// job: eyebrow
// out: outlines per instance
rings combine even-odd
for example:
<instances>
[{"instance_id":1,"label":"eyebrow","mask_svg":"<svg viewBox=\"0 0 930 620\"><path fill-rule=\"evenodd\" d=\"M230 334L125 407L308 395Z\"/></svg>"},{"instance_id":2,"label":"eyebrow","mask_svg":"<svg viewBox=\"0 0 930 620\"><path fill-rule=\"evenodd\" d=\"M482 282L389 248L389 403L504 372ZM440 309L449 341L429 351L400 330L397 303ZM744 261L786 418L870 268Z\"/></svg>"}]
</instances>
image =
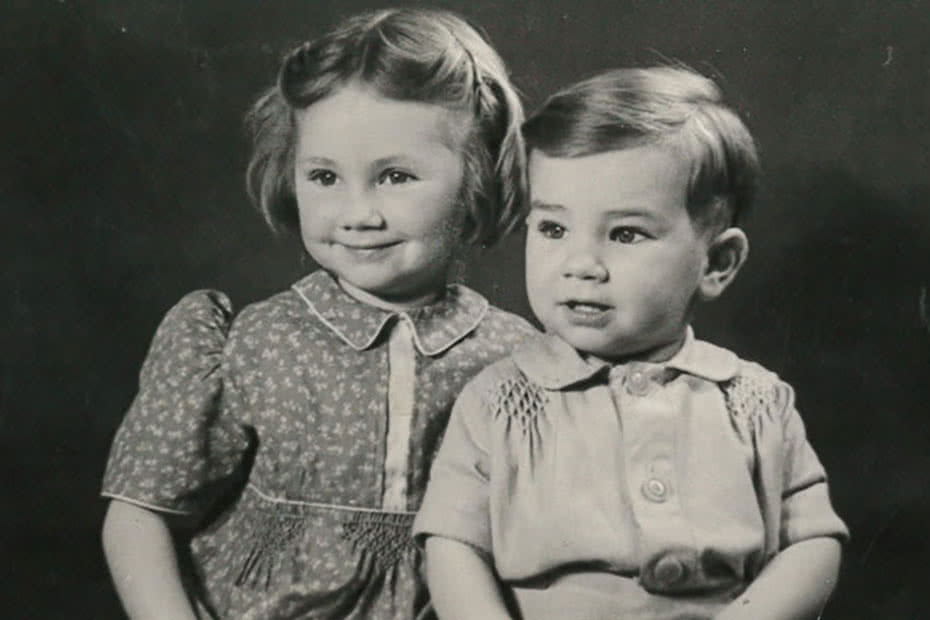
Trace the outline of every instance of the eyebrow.
<instances>
[{"instance_id":1,"label":"eyebrow","mask_svg":"<svg viewBox=\"0 0 930 620\"><path fill-rule=\"evenodd\" d=\"M565 211L567 208L560 204L550 203L543 202L538 200L531 200L531 209L535 209L550 212Z\"/></svg>"},{"instance_id":2,"label":"eyebrow","mask_svg":"<svg viewBox=\"0 0 930 620\"><path fill-rule=\"evenodd\" d=\"M373 168L380 168L390 164L403 163L416 163L416 157L402 154L393 154L380 157L369 164ZM297 164L311 164L324 166L332 168L339 167L336 161L324 156L309 155L297 159Z\"/></svg>"},{"instance_id":3,"label":"eyebrow","mask_svg":"<svg viewBox=\"0 0 930 620\"><path fill-rule=\"evenodd\" d=\"M650 219L655 219L655 214L645 209L638 208L623 209L615 209L606 211L604 215L611 217L640 217Z\"/></svg>"},{"instance_id":4,"label":"eyebrow","mask_svg":"<svg viewBox=\"0 0 930 620\"><path fill-rule=\"evenodd\" d=\"M330 167L335 167L336 165L335 161L330 159L326 157L310 155L311 156L301 157L297 159L297 163L302 164L315 164Z\"/></svg>"},{"instance_id":5,"label":"eyebrow","mask_svg":"<svg viewBox=\"0 0 930 620\"><path fill-rule=\"evenodd\" d=\"M380 157L372 162L371 166L374 168L380 168L392 164L400 163L411 164L418 163L416 155L402 154L394 154Z\"/></svg>"},{"instance_id":6,"label":"eyebrow","mask_svg":"<svg viewBox=\"0 0 930 620\"><path fill-rule=\"evenodd\" d=\"M605 211L603 215L611 218L618 217L641 217L651 219L655 219L655 215L647 210L639 208L631 208L627 209L613 209ZM530 208L546 212L563 212L569 209L563 205L556 203L549 203L537 200L533 200Z\"/></svg>"}]
</instances>

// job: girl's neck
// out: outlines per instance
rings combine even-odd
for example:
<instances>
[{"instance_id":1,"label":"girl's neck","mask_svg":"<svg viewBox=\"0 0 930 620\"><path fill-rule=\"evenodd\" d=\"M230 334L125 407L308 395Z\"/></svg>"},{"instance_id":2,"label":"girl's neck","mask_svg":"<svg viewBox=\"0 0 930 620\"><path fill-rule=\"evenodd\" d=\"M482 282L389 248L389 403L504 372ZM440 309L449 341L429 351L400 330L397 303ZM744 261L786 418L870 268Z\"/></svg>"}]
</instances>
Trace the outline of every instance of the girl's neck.
<instances>
[{"instance_id":1,"label":"girl's neck","mask_svg":"<svg viewBox=\"0 0 930 620\"><path fill-rule=\"evenodd\" d=\"M444 288L439 288L418 296L396 300L383 298L363 290L337 278L338 285L349 295L358 301L367 305L394 312L410 311L433 303L441 298L444 294Z\"/></svg>"}]
</instances>

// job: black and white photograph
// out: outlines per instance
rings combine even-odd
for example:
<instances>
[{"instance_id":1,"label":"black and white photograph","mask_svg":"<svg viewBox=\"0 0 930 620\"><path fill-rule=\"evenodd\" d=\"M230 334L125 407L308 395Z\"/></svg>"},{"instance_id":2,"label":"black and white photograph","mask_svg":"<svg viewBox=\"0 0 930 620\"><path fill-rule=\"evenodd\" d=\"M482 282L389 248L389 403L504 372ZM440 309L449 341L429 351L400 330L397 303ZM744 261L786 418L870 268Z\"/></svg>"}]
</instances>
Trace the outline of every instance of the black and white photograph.
<instances>
[{"instance_id":1,"label":"black and white photograph","mask_svg":"<svg viewBox=\"0 0 930 620\"><path fill-rule=\"evenodd\" d=\"M1 595L8 618L130 620L870 620L930 618L930 195L930 2L602 0L262 1L14 0L1 8L0 205L3 209L0 398Z\"/></svg>"}]
</instances>

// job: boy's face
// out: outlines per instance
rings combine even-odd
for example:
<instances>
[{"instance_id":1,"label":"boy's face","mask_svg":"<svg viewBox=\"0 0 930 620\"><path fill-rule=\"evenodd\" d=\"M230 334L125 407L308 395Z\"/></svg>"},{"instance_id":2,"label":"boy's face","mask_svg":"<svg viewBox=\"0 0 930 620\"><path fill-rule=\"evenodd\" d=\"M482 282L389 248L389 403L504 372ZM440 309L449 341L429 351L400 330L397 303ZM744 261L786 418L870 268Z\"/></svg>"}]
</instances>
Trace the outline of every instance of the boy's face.
<instances>
[{"instance_id":1,"label":"boy's face","mask_svg":"<svg viewBox=\"0 0 930 620\"><path fill-rule=\"evenodd\" d=\"M685 207L689 170L686 162L669 147L645 145L578 158L553 158L533 150L529 167L532 205L528 221L526 272L528 295L532 309L548 331L556 334L580 351L605 359L632 357L660 362L674 354L683 338L708 260L708 236L694 225Z\"/></svg>"}]
</instances>

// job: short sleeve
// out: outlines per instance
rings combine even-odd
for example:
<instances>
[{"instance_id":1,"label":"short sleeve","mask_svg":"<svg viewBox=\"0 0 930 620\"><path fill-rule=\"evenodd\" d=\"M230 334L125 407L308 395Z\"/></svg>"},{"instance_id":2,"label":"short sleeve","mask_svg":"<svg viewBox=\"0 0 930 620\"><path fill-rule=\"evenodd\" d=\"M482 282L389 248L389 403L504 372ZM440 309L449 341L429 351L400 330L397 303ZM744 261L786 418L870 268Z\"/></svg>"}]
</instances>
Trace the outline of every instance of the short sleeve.
<instances>
[{"instance_id":1,"label":"short sleeve","mask_svg":"<svg viewBox=\"0 0 930 620\"><path fill-rule=\"evenodd\" d=\"M779 545L782 549L803 540L818 537L834 537L845 541L848 537L848 530L834 510L830 500L827 475L819 459L807 439L804 423L795 407L793 390L785 382L777 385L778 402L784 404L782 421L783 427L783 464L782 497L779 539Z\"/></svg>"},{"instance_id":2,"label":"short sleeve","mask_svg":"<svg viewBox=\"0 0 930 620\"><path fill-rule=\"evenodd\" d=\"M102 495L168 513L195 515L207 510L218 493L240 468L249 447L248 434L224 410L223 351L232 315L229 300L217 291L197 291L186 296L167 313L156 332L140 374L139 390L115 436L104 476Z\"/></svg>"},{"instance_id":3,"label":"short sleeve","mask_svg":"<svg viewBox=\"0 0 930 620\"><path fill-rule=\"evenodd\" d=\"M413 526L415 542L422 547L426 537L433 535L465 542L487 552L491 551L491 532L489 508L489 461L487 447L489 412L473 381L463 391L455 402L440 448L432 466L428 486Z\"/></svg>"}]
</instances>

